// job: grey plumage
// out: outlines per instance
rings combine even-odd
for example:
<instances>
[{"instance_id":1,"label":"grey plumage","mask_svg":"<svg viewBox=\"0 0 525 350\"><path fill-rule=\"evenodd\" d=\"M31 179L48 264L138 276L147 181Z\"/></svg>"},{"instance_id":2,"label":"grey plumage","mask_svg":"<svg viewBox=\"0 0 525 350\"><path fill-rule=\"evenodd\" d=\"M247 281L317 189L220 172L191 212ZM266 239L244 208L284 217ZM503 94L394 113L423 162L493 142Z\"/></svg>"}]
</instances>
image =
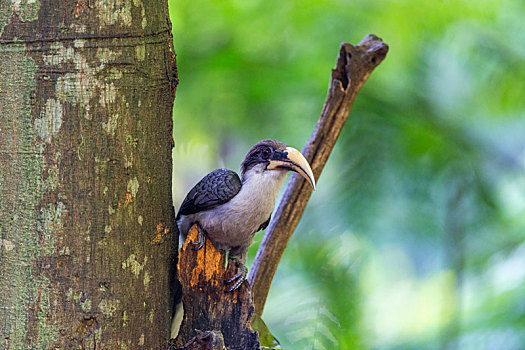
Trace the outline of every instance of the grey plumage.
<instances>
[{"instance_id":1,"label":"grey plumage","mask_svg":"<svg viewBox=\"0 0 525 350\"><path fill-rule=\"evenodd\" d=\"M212 241L217 249L230 250L230 258L238 258L240 262L245 263L247 248L251 245L254 235L271 216L280 189L286 177L286 171L264 172L263 165L257 165L250 169L236 194L232 195L233 191L222 188L227 185L223 183L219 185L220 189L213 189L217 192L225 192L232 196L219 205L213 205L207 209L186 214L182 213L178 216L179 229L181 233L181 241L185 240L188 230L195 221L206 232L206 236ZM197 199L201 196L210 196L209 195L197 195ZM236 175L233 171L230 172Z\"/></svg>"},{"instance_id":2,"label":"grey plumage","mask_svg":"<svg viewBox=\"0 0 525 350\"><path fill-rule=\"evenodd\" d=\"M192 223L192 221L184 218L194 218L187 216L203 211L212 209L227 202L236 195L240 190L242 185L239 176L233 171L226 169L217 169L207 175L194 186L187 195L182 203L176 218L180 226L180 238L181 242L185 241L187 233Z\"/></svg>"},{"instance_id":3,"label":"grey plumage","mask_svg":"<svg viewBox=\"0 0 525 350\"><path fill-rule=\"evenodd\" d=\"M311 170L305 158L295 149L287 146L283 143L275 140L262 140L253 146L247 154L241 165L241 177L231 170L219 169L208 174L191 189L183 202L177 215L181 243L185 242L188 231L193 224L197 223L217 249L230 250L230 258L244 264L246 260L246 252L253 240L254 234L268 225L279 192L289 170L298 172L309 181L315 189L315 181Z\"/></svg>"}]
</instances>

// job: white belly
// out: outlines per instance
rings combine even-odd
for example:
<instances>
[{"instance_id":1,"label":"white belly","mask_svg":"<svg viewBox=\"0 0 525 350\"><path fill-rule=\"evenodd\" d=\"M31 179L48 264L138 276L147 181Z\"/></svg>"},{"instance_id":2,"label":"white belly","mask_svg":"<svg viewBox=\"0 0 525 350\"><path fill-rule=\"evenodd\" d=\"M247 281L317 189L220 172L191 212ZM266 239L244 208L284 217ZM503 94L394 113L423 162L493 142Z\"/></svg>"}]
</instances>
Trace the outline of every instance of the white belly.
<instances>
[{"instance_id":1,"label":"white belly","mask_svg":"<svg viewBox=\"0 0 525 350\"><path fill-rule=\"evenodd\" d=\"M188 223L197 221L206 232L217 248L226 250L235 247L247 247L252 243L255 232L270 216L274 208L278 194L286 176L286 171L272 170L254 173L246 179L239 193L228 202L213 209L190 215L182 220Z\"/></svg>"}]
</instances>

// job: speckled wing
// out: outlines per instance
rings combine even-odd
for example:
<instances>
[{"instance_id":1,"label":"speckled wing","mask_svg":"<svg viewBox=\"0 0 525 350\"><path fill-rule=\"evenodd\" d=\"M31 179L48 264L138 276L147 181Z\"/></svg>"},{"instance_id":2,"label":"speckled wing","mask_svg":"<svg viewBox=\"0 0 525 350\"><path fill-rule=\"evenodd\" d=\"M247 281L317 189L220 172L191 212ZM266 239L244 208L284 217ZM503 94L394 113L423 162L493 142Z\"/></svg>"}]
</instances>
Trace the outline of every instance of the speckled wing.
<instances>
[{"instance_id":1,"label":"speckled wing","mask_svg":"<svg viewBox=\"0 0 525 350\"><path fill-rule=\"evenodd\" d=\"M242 185L238 174L233 171L226 169L217 169L207 175L194 186L187 195L182 204L177 215L177 219L182 215L188 215L211 209L217 206L225 203L232 199L240 190Z\"/></svg>"}]
</instances>

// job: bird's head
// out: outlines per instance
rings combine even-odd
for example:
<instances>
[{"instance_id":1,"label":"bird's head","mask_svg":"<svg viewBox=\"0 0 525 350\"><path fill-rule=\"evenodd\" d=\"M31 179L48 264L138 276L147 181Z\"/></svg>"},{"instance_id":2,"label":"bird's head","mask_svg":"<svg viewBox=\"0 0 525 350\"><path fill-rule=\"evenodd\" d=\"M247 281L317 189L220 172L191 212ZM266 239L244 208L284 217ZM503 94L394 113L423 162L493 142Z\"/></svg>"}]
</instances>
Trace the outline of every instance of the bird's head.
<instances>
[{"instance_id":1,"label":"bird's head","mask_svg":"<svg viewBox=\"0 0 525 350\"><path fill-rule=\"evenodd\" d=\"M300 152L294 148L290 147L283 143L276 140L268 139L259 142L252 147L246 156L241 166L241 171L243 179L249 170L270 171L286 171L290 170L298 173L306 179L315 191L315 181L313 173L308 162Z\"/></svg>"}]
</instances>

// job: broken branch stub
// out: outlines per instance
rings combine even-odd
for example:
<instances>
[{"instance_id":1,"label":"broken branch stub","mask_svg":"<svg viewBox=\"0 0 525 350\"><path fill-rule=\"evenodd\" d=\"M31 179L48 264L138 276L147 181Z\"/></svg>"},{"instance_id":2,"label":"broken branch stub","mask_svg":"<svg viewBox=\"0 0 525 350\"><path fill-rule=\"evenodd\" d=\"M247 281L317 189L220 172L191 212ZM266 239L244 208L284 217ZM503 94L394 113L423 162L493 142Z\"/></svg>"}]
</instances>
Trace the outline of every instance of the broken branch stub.
<instances>
[{"instance_id":1,"label":"broken branch stub","mask_svg":"<svg viewBox=\"0 0 525 350\"><path fill-rule=\"evenodd\" d=\"M198 229L195 224L190 230L186 242L179 252L178 270L180 282L182 286L182 298L184 309L184 317L175 344L181 347L193 338L208 331L221 331L225 345L229 350L240 349L260 349L257 333L251 329L251 317L254 310L252 298L248 283L244 283L235 291L227 293L224 281L232 277L236 272L226 268L226 255L224 251L218 251L208 238L201 249L195 250L189 242L197 240Z\"/></svg>"},{"instance_id":2,"label":"broken branch stub","mask_svg":"<svg viewBox=\"0 0 525 350\"><path fill-rule=\"evenodd\" d=\"M370 33L356 46L346 43L341 44L336 66L332 71L327 97L319 120L310 138L301 151L310 164L317 182L339 135L347 119L357 94L373 70L383 61L388 51L388 47L380 38ZM255 309L256 314L262 314L271 283L279 262L291 236L301 217L312 192L311 187L301 176L292 175L276 212L267 230L257 253L248 278L252 287Z\"/></svg>"}]
</instances>

